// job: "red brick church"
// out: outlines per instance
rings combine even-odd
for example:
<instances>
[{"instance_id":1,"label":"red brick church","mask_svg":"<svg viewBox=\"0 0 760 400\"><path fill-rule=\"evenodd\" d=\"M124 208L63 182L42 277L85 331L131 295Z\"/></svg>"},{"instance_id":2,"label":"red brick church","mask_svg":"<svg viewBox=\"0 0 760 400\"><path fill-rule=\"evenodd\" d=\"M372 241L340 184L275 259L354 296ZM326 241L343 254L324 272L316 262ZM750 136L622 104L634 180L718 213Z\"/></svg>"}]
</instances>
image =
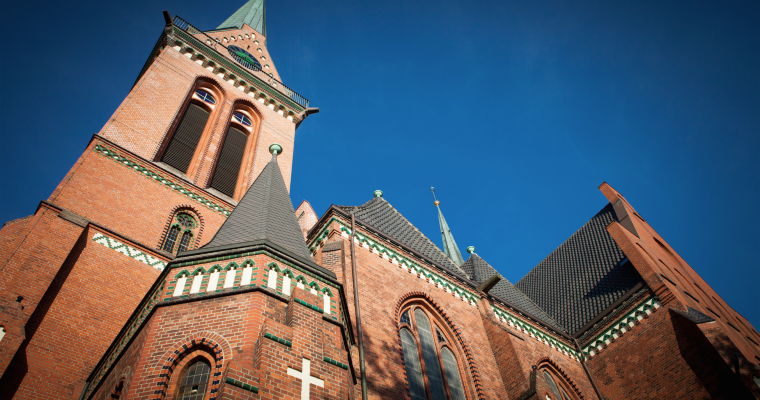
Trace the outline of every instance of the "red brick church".
<instances>
[{"instance_id":1,"label":"red brick church","mask_svg":"<svg viewBox=\"0 0 760 400\"><path fill-rule=\"evenodd\" d=\"M316 111L305 98L282 83L268 51L264 0L250 0L214 30L202 30L165 12L165 27L128 96L89 144L63 181L32 215L5 223L0 233L0 399L454 399L760 399L760 336L747 320L730 308L613 187L602 182L598 213L514 285L508 281L470 247L465 261L439 208L443 251L377 191L363 205L332 205L320 218L305 200L294 210L289 194L296 129Z\"/></svg>"}]
</instances>

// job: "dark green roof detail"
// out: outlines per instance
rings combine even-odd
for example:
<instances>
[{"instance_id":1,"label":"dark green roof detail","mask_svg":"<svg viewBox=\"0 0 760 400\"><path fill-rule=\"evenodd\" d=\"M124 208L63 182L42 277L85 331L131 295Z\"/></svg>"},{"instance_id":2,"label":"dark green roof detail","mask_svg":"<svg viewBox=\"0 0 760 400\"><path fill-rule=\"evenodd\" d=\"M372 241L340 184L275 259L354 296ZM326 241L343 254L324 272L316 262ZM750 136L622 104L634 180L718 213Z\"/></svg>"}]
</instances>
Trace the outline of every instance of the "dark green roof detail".
<instances>
[{"instance_id":1,"label":"dark green roof detail","mask_svg":"<svg viewBox=\"0 0 760 400\"><path fill-rule=\"evenodd\" d=\"M450 230L442 213L439 205L436 204L438 211L439 224L441 232L444 250L445 254L458 266L461 266L464 262L463 258Z\"/></svg>"},{"instance_id":2,"label":"dark green roof detail","mask_svg":"<svg viewBox=\"0 0 760 400\"><path fill-rule=\"evenodd\" d=\"M271 159L209 243L202 248L209 249L257 241L267 241L276 245L307 261L311 261L311 257L299 225L296 219L295 212L275 155Z\"/></svg>"},{"instance_id":3,"label":"dark green roof detail","mask_svg":"<svg viewBox=\"0 0 760 400\"><path fill-rule=\"evenodd\" d=\"M266 19L265 0L249 0L240 8L226 20L216 28L218 30L228 28L241 28L243 24L247 24L265 36L266 36Z\"/></svg>"}]
</instances>

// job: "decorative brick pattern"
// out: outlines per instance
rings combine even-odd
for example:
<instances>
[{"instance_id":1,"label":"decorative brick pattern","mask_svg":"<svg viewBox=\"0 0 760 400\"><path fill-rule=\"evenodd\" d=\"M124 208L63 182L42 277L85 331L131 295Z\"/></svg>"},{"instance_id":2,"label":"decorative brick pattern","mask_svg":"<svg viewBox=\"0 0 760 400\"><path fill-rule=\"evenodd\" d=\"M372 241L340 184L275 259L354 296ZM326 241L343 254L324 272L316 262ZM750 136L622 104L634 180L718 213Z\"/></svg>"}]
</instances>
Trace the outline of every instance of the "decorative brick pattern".
<instances>
[{"instance_id":1,"label":"decorative brick pattern","mask_svg":"<svg viewBox=\"0 0 760 400\"><path fill-rule=\"evenodd\" d=\"M656 296L651 296L635 307L624 316L619 319L608 328L589 341L587 345L583 347L583 352L587 357L592 357L623 335L646 317L662 306L659 300Z\"/></svg>"},{"instance_id":2,"label":"decorative brick pattern","mask_svg":"<svg viewBox=\"0 0 760 400\"><path fill-rule=\"evenodd\" d=\"M564 343L559 339L548 333L538 329L533 325L522 320L511 313L493 304L491 304L492 309L496 317L503 323L527 334L538 341L566 355L570 355L574 359L578 360L578 352L568 345Z\"/></svg>"},{"instance_id":3,"label":"decorative brick pattern","mask_svg":"<svg viewBox=\"0 0 760 400\"><path fill-rule=\"evenodd\" d=\"M137 249L122 243L115 239L100 233L96 233L92 240L97 243L109 248L161 271L166 267L166 262L163 261L155 257L149 255Z\"/></svg>"}]
</instances>

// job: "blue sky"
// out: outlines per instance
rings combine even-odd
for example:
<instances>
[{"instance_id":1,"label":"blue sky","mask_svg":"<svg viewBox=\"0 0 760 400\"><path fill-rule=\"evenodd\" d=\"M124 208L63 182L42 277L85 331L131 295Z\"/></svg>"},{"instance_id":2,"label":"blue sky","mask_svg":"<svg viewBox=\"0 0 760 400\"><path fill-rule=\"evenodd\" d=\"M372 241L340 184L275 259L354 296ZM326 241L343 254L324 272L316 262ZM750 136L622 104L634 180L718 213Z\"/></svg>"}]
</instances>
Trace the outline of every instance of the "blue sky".
<instances>
[{"instance_id":1,"label":"blue sky","mask_svg":"<svg viewBox=\"0 0 760 400\"><path fill-rule=\"evenodd\" d=\"M514 283L607 204L597 187L605 180L622 193L640 213L732 307L760 327L759 290L760 214L755 209L760 191L760 3L691 1L583 2L545 1L385 1L381 2L269 0L268 5L268 47L283 81L322 110L307 119L297 131L292 191L294 204L308 198L319 215L331 204L362 204L381 188L387 200L439 245L441 241L429 186L435 186L444 213L462 251L469 245ZM10 2L0 15L2 35L6 40L0 113L3 140L0 149L0 222L32 214L40 200L46 199L81 154L92 134L99 130L127 94L163 28L162 10L166 9L202 29L213 29L245 1L139 1L123 2Z\"/></svg>"}]
</instances>

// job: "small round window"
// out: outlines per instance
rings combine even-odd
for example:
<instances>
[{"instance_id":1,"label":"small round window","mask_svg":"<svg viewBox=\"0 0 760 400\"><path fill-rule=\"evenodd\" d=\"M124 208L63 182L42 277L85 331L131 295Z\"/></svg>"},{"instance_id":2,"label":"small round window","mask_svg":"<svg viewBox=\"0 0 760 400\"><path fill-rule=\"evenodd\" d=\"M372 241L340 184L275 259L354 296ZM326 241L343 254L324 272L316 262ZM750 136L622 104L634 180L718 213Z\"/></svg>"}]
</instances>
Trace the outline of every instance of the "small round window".
<instances>
[{"instance_id":1,"label":"small round window","mask_svg":"<svg viewBox=\"0 0 760 400\"><path fill-rule=\"evenodd\" d=\"M250 119L242 113L237 112L233 114L234 119L246 126L252 126L252 123Z\"/></svg>"},{"instance_id":2,"label":"small round window","mask_svg":"<svg viewBox=\"0 0 760 400\"><path fill-rule=\"evenodd\" d=\"M215 104L215 99L207 92L203 90L196 90L196 95L202 99L204 101L210 104Z\"/></svg>"}]
</instances>

